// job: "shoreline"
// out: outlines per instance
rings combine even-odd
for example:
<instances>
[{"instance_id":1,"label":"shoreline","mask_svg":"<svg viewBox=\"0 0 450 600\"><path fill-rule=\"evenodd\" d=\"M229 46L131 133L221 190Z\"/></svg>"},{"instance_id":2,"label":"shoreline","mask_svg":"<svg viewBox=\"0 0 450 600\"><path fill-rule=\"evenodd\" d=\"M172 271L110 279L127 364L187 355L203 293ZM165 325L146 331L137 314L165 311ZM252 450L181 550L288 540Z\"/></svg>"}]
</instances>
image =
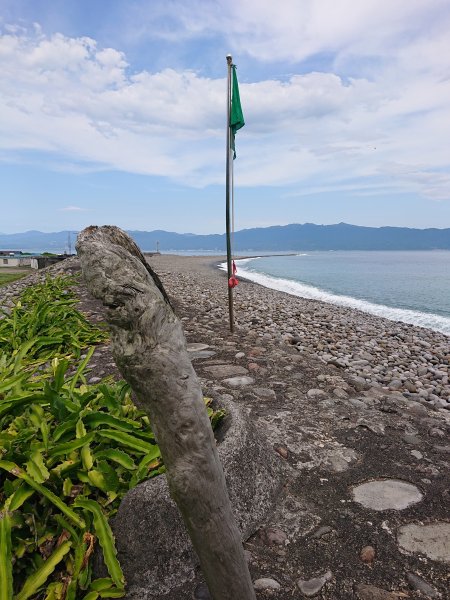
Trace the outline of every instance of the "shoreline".
<instances>
[{"instance_id":1,"label":"shoreline","mask_svg":"<svg viewBox=\"0 0 450 600\"><path fill-rule=\"evenodd\" d=\"M249 275L245 268L240 267L237 273L239 281L246 281L290 296L324 303L324 304L346 308L393 322L400 322L447 336L450 344L450 331L440 329L436 326L422 325L416 321L421 318L433 317L439 322L445 322L450 321L449 317L436 313L378 303L365 298L359 298L325 290L315 285L287 278L280 278L262 273L256 272ZM289 289L289 287L296 287L310 289L312 296L305 295L301 290ZM236 261L261 258L261 256L243 256L236 259ZM226 258L222 261L213 265L220 271L225 272L221 265L226 262ZM267 283L259 279L268 279ZM314 294L326 297L314 297ZM387 316L390 312L394 316ZM399 313L398 319L396 314Z\"/></svg>"},{"instance_id":2,"label":"shoreline","mask_svg":"<svg viewBox=\"0 0 450 600\"><path fill-rule=\"evenodd\" d=\"M356 379L359 383L400 392L407 398L438 408L450 408L450 338L445 333L371 314L358 309L331 304L321 300L304 298L270 288L242 277L235 291L235 313L237 334L272 341L280 345L293 345L301 354L310 354L325 363L337 366ZM180 303L188 304L192 301L191 289L199 278L203 284L200 296L204 296L208 312L222 310L223 321L227 323L226 273L217 266L223 261L221 256L212 257L162 255L150 258L150 262L155 269L172 270L173 274L162 276L163 283ZM184 279L183 273L192 272L192 278Z\"/></svg>"},{"instance_id":3,"label":"shoreline","mask_svg":"<svg viewBox=\"0 0 450 600\"><path fill-rule=\"evenodd\" d=\"M315 284L285 277L280 277L269 275L263 272L246 270L247 264L243 265L238 272L242 278L267 288L286 293L293 296L322 302L355 310L395 322L401 322L436 332L448 336L450 341L450 317L446 315L415 308L408 308L397 305L390 305L382 302L378 302L366 297L359 297L328 290Z\"/></svg>"}]
</instances>

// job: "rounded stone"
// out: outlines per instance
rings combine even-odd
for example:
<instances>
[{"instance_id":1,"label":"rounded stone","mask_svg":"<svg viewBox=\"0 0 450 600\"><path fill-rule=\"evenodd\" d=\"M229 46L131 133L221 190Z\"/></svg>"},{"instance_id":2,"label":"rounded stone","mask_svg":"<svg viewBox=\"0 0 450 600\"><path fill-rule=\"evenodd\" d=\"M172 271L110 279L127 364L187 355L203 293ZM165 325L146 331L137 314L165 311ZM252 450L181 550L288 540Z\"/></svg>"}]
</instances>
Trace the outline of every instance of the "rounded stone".
<instances>
[{"instance_id":1,"label":"rounded stone","mask_svg":"<svg viewBox=\"0 0 450 600\"><path fill-rule=\"evenodd\" d=\"M194 352L203 351L208 349L211 347L207 344L203 343L198 343L192 342L194 343L188 343L187 346L187 351L190 352Z\"/></svg>"},{"instance_id":2,"label":"rounded stone","mask_svg":"<svg viewBox=\"0 0 450 600\"><path fill-rule=\"evenodd\" d=\"M319 388L314 388L309 390L308 389L307 396L309 398L322 398L327 396L327 393L323 390Z\"/></svg>"},{"instance_id":3,"label":"rounded stone","mask_svg":"<svg viewBox=\"0 0 450 600\"><path fill-rule=\"evenodd\" d=\"M430 559L442 562L450 563L450 523L446 522L433 522L435 523L423 524L414 523L402 526L398 532L398 545L404 550L411 553L418 553L426 555Z\"/></svg>"},{"instance_id":4,"label":"rounded stone","mask_svg":"<svg viewBox=\"0 0 450 600\"><path fill-rule=\"evenodd\" d=\"M423 454L420 451L416 450L412 450L411 453L411 455L415 457L415 458L419 460L423 458Z\"/></svg>"},{"instance_id":5,"label":"rounded stone","mask_svg":"<svg viewBox=\"0 0 450 600\"><path fill-rule=\"evenodd\" d=\"M412 573L407 573L406 577L409 584L412 589L417 590L426 598L439 598L440 594L429 584L416 574Z\"/></svg>"},{"instance_id":6,"label":"rounded stone","mask_svg":"<svg viewBox=\"0 0 450 600\"><path fill-rule=\"evenodd\" d=\"M230 378L222 380L224 381L222 382L231 387L236 388L245 386L250 385L254 383L254 379L252 377L246 376L238 376Z\"/></svg>"},{"instance_id":7,"label":"rounded stone","mask_svg":"<svg viewBox=\"0 0 450 600\"><path fill-rule=\"evenodd\" d=\"M288 537L285 532L278 528L269 528L265 530L265 536L267 540L268 544L279 545L284 545Z\"/></svg>"},{"instance_id":8,"label":"rounded stone","mask_svg":"<svg viewBox=\"0 0 450 600\"><path fill-rule=\"evenodd\" d=\"M321 526L312 536L312 538L319 539L327 535L331 534L334 530L329 526Z\"/></svg>"},{"instance_id":9,"label":"rounded stone","mask_svg":"<svg viewBox=\"0 0 450 600\"><path fill-rule=\"evenodd\" d=\"M373 562L375 558L376 554L376 552L373 546L366 546L361 550L360 555L360 557L361 561L367 564L369 564Z\"/></svg>"},{"instance_id":10,"label":"rounded stone","mask_svg":"<svg viewBox=\"0 0 450 600\"><path fill-rule=\"evenodd\" d=\"M332 579L333 575L332 575L331 571L327 571L324 575L314 578L307 580L298 580L297 585L304 596L308 597L312 597L317 595L325 584Z\"/></svg>"},{"instance_id":11,"label":"rounded stone","mask_svg":"<svg viewBox=\"0 0 450 600\"><path fill-rule=\"evenodd\" d=\"M389 384L389 386L388 386L390 390L399 390L402 388L402 384L401 380L397 379L393 379Z\"/></svg>"},{"instance_id":12,"label":"rounded stone","mask_svg":"<svg viewBox=\"0 0 450 600\"><path fill-rule=\"evenodd\" d=\"M254 588L257 589L261 590L268 589L280 589L280 585L276 580L269 578L261 578L254 581Z\"/></svg>"},{"instance_id":13,"label":"rounded stone","mask_svg":"<svg viewBox=\"0 0 450 600\"><path fill-rule=\"evenodd\" d=\"M423 495L415 485L401 480L391 479L380 479L353 486L352 493L354 501L362 505L366 508L378 511L389 510L403 510L410 506L419 502L423 499Z\"/></svg>"}]
</instances>

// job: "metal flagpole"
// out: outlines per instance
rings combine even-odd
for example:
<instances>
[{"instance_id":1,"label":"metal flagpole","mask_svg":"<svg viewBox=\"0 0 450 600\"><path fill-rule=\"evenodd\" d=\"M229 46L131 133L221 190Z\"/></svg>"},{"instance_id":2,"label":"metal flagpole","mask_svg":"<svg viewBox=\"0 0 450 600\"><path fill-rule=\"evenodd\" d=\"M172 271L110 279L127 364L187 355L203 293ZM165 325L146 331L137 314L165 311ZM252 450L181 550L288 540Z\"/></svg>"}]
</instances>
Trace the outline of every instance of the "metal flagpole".
<instances>
[{"instance_id":1,"label":"metal flagpole","mask_svg":"<svg viewBox=\"0 0 450 600\"><path fill-rule=\"evenodd\" d=\"M227 255L227 263L228 283L232 275L232 265L231 244L230 233L231 227L230 204L230 195L231 189L230 172L232 161L230 161L231 150L230 145L231 140L230 123L231 95L231 78L232 58L231 54L226 56L228 71L227 98L227 124L226 147L226 233ZM234 334L234 321L233 298L233 289L228 284L228 297L229 313L230 331Z\"/></svg>"}]
</instances>

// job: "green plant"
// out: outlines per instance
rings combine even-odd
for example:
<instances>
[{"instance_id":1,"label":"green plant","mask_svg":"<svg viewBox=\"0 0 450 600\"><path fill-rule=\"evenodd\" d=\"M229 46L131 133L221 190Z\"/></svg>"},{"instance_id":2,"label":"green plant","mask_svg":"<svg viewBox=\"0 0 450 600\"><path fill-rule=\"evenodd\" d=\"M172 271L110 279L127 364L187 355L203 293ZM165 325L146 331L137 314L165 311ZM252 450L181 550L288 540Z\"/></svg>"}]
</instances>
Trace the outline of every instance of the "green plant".
<instances>
[{"instance_id":1,"label":"green plant","mask_svg":"<svg viewBox=\"0 0 450 600\"><path fill-rule=\"evenodd\" d=\"M0 347L3 353L9 354L29 343L27 354L32 357L38 357L42 360L67 353L74 356L79 357L83 349L92 344L99 343L107 339L106 330L101 331L98 327L94 327L75 307L77 300L69 290L74 283L74 278L68 277L59 277L54 279L47 278L45 282L25 289L9 315L2 310L4 318L0 320Z\"/></svg>"},{"instance_id":2,"label":"green plant","mask_svg":"<svg viewBox=\"0 0 450 600\"><path fill-rule=\"evenodd\" d=\"M95 385L87 384L87 370L96 345L107 338L105 331L94 327L75 309L75 299L70 289L73 279L59 278L26 290L12 311L0 321L0 514L0 600L38 598L47 600L112 598L124 595L124 578L116 554L115 542L108 521L115 513L125 493L140 482L163 472L164 466L146 415L132 403L129 385L107 378ZM92 580L92 554L98 541L110 577ZM208 415L215 424L223 415L223 411L213 411L206 400Z\"/></svg>"}]
</instances>

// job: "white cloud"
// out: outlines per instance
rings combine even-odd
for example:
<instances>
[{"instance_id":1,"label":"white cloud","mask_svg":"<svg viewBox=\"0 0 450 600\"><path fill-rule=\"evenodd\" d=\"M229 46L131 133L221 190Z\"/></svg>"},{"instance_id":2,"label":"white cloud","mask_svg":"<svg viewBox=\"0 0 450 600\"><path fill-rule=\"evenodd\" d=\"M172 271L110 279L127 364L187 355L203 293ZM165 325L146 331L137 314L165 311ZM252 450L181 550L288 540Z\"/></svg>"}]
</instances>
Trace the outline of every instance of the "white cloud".
<instances>
[{"instance_id":1,"label":"white cloud","mask_svg":"<svg viewBox=\"0 0 450 600\"><path fill-rule=\"evenodd\" d=\"M450 199L450 160L447 147L450 136L450 40L445 31L441 0L383 3L367 0L363 3L285 0L278 3L249 1L238 6L234 1L223 19L237 47L259 58L300 60L315 53L334 52L336 65L349 70L354 55L372 54L372 66L349 78L336 72L311 72L293 75L287 80L270 79L247 84L241 70L241 95L247 126L238 133L236 179L240 185L297 185L309 190L334 187L344 190L349 179L361 181L355 186L368 194L367 183L388 192L410 191L437 200ZM223 182L224 148L225 79L209 79L189 70L179 71L168 68L155 73L130 71L125 54L112 48L101 48L89 37L72 38L59 34L47 37L38 28L32 33L10 27L0 39L0 158L36 150L66 161L71 170L76 162L90 169L111 169L168 177L194 187ZM187 36L195 37L218 27L220 3L198 3L171 15ZM156 20L161 19L165 9L160 4ZM430 28L422 32L420 24L425 19ZM198 7L206 6L203 16ZM401 37L409 32L408 42Z\"/></svg>"},{"instance_id":2,"label":"white cloud","mask_svg":"<svg viewBox=\"0 0 450 600\"><path fill-rule=\"evenodd\" d=\"M79 207L79 206L70 205L60 209L61 211L72 212L77 212L86 211L87 209Z\"/></svg>"},{"instance_id":3,"label":"white cloud","mask_svg":"<svg viewBox=\"0 0 450 600\"><path fill-rule=\"evenodd\" d=\"M167 40L175 44L186 40L221 36L237 54L248 54L263 61L300 61L319 53L329 53L333 55L352 54L364 56L390 57L403 43L404 35L410 40L441 25L444 31L449 18L448 0L365 0L358 2L351 0L248 0L214 0L192 0L188 3L184 0L152 0L152 10L148 10L148 1L142 0L124 8L122 28L126 30L130 39L157 38Z\"/></svg>"}]
</instances>

